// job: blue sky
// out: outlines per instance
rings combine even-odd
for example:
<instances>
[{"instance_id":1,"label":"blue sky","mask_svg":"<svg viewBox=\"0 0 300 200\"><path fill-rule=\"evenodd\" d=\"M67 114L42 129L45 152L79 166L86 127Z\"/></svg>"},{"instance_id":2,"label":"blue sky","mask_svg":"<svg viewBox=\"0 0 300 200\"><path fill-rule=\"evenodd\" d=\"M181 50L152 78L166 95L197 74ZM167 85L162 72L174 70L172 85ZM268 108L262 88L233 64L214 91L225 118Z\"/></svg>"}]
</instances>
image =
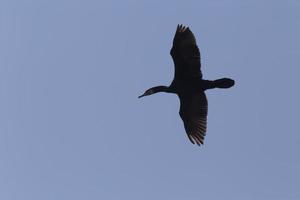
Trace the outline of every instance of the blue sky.
<instances>
[{"instance_id":1,"label":"blue sky","mask_svg":"<svg viewBox=\"0 0 300 200\"><path fill-rule=\"evenodd\" d=\"M126 0L122 1L36 0L21 1L13 0L2 0L0 7L0 199L11 200L66 200L95 199L118 200L131 199L213 200L217 199L240 200L295 200L300 198L300 163L299 106L300 98L298 86L300 47L300 2L295 0L265 0L241 1L237 0L143 1ZM208 129L205 145L200 148L191 144L187 138L179 114L179 99L173 94L158 94L142 99L137 98L144 90L157 85L167 85L173 80L173 62L169 54L177 23L188 25L194 33L201 51L203 75L207 79L230 77L236 80L236 86L228 90L212 90L207 92L209 104Z\"/></svg>"}]
</instances>

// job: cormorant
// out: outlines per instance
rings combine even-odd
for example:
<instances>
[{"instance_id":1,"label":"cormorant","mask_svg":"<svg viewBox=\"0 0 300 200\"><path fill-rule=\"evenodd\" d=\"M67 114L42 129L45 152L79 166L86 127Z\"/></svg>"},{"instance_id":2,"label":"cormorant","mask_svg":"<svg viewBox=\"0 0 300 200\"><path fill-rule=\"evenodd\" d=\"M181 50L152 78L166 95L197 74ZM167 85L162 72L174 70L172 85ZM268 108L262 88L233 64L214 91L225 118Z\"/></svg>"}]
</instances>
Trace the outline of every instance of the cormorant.
<instances>
[{"instance_id":1,"label":"cormorant","mask_svg":"<svg viewBox=\"0 0 300 200\"><path fill-rule=\"evenodd\" d=\"M200 60L200 52L193 34L189 28L182 25L178 25L176 31L173 41L173 45L170 52L174 62L175 68L175 73L174 78L170 86L159 86L153 87L145 91L143 95L139 96L139 98L161 92L174 93L178 95L180 100L180 107L179 114L183 121L186 133L189 139L192 143L197 145L204 144L204 138L206 134L207 121L208 105L206 96L204 91L208 89L219 88L231 88L234 84L234 80L228 78L224 78L211 81L202 79L201 65Z\"/></svg>"}]
</instances>

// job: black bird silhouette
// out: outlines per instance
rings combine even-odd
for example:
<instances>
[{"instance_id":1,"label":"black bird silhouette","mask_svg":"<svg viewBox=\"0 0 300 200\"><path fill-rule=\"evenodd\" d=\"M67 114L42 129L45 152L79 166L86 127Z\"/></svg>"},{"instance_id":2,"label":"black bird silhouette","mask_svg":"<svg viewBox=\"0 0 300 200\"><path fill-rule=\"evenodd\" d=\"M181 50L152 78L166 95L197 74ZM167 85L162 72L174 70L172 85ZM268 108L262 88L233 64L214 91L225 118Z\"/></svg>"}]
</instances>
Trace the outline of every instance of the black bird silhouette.
<instances>
[{"instance_id":1,"label":"black bird silhouette","mask_svg":"<svg viewBox=\"0 0 300 200\"><path fill-rule=\"evenodd\" d=\"M175 93L179 96L180 102L180 109L179 114L183 121L186 133L189 139L192 143L197 145L204 144L204 138L206 134L208 107L207 99L204 91L208 89L219 88L231 88L234 84L234 80L227 78L218 79L213 81L202 79L200 56L200 52L193 34L189 28L182 25L178 25L176 31L173 41L173 45L170 52L174 62L175 68L175 76L170 86L159 86L153 87L145 91L143 95L139 96L139 98L159 92Z\"/></svg>"}]
</instances>

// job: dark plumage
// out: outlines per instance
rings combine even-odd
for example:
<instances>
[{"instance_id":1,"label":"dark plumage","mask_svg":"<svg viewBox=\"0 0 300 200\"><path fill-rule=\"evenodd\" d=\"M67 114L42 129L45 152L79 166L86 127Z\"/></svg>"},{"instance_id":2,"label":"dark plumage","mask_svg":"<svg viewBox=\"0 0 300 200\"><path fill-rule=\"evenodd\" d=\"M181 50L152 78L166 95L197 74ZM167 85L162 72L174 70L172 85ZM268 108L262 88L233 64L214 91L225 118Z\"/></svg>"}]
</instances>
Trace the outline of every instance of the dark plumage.
<instances>
[{"instance_id":1,"label":"dark plumage","mask_svg":"<svg viewBox=\"0 0 300 200\"><path fill-rule=\"evenodd\" d=\"M182 25L178 25L176 31L173 41L173 45L170 52L174 62L175 68L175 73L174 78L170 86L159 86L148 89L144 94L138 97L147 96L159 92L175 93L179 96L180 102L180 109L179 114L183 121L186 133L191 142L198 145L203 144L206 133L207 121L208 105L206 96L204 91L208 89L219 88L231 88L234 84L234 80L228 78L224 78L212 81L202 79L201 65L200 60L200 52L193 34L188 27Z\"/></svg>"}]
</instances>

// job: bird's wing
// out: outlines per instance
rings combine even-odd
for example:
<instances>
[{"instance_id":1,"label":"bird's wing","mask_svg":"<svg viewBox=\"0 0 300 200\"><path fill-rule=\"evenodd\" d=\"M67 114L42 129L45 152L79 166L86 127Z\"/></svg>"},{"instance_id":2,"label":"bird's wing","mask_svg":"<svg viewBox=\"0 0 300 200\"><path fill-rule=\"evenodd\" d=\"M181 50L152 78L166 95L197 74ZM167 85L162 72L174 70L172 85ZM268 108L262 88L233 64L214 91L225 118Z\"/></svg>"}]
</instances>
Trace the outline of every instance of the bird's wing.
<instances>
[{"instance_id":1,"label":"bird's wing","mask_svg":"<svg viewBox=\"0 0 300 200\"><path fill-rule=\"evenodd\" d=\"M173 41L173 45L171 49L170 53L173 59L175 67L175 78L186 79L188 79L192 77L201 78L202 78L200 57L200 52L198 46L197 46L195 37L189 28L182 25L178 25L176 31Z\"/></svg>"},{"instance_id":2,"label":"bird's wing","mask_svg":"<svg viewBox=\"0 0 300 200\"><path fill-rule=\"evenodd\" d=\"M199 145L204 143L204 138L206 134L207 121L208 105L206 96L204 92L199 92L201 93L198 93L180 97L180 109L179 113L184 123L185 130L187 134L188 137L193 144L195 144Z\"/></svg>"}]
</instances>

